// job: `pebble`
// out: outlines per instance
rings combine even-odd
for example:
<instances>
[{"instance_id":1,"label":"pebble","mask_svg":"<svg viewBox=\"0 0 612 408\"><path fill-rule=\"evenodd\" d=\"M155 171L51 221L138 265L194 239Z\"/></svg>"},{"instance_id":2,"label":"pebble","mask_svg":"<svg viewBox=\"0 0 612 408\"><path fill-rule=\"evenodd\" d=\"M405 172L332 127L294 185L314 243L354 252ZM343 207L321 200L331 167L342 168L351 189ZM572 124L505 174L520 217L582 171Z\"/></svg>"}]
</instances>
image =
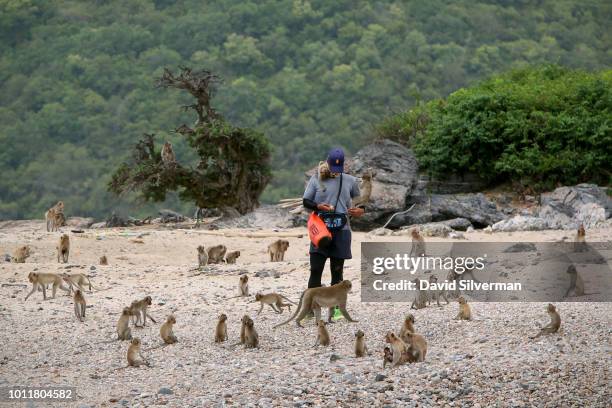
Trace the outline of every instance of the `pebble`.
<instances>
[{"instance_id":1,"label":"pebble","mask_svg":"<svg viewBox=\"0 0 612 408\"><path fill-rule=\"evenodd\" d=\"M159 389L158 394L166 395L170 395L174 393L172 389L165 387L163 387Z\"/></svg>"}]
</instances>

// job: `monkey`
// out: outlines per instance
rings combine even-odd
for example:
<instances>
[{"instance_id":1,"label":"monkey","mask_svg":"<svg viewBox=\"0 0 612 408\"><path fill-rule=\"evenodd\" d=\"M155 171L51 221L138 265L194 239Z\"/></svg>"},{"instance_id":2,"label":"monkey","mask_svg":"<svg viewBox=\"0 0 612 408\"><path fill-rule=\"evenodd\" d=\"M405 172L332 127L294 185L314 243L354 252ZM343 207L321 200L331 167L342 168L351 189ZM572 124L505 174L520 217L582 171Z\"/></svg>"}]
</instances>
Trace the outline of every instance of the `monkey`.
<instances>
[{"instance_id":1,"label":"monkey","mask_svg":"<svg viewBox=\"0 0 612 408\"><path fill-rule=\"evenodd\" d=\"M322 320L318 320L317 322L318 332L315 344L314 346L320 345L325 347L330 345L330 337L328 332L325 326L325 322Z\"/></svg>"},{"instance_id":2,"label":"monkey","mask_svg":"<svg viewBox=\"0 0 612 408\"><path fill-rule=\"evenodd\" d=\"M580 275L573 264L569 265L566 271L570 276L570 284L566 292L565 297L568 297L573 290L575 296L581 296L585 295L584 287L584 283Z\"/></svg>"},{"instance_id":3,"label":"monkey","mask_svg":"<svg viewBox=\"0 0 612 408\"><path fill-rule=\"evenodd\" d=\"M365 339L363 330L358 330L355 334L355 354L356 358L363 357L370 354L365 343Z\"/></svg>"},{"instance_id":4,"label":"monkey","mask_svg":"<svg viewBox=\"0 0 612 408\"><path fill-rule=\"evenodd\" d=\"M326 191L326 187L325 186L322 182L330 178L331 176L331 172L328 163L325 161L320 161L317 170L318 187L321 191L325 192Z\"/></svg>"},{"instance_id":5,"label":"monkey","mask_svg":"<svg viewBox=\"0 0 612 408\"><path fill-rule=\"evenodd\" d=\"M226 263L229 264L234 264L236 263L236 259L240 256L240 251L234 251L227 253L225 260Z\"/></svg>"},{"instance_id":6,"label":"monkey","mask_svg":"<svg viewBox=\"0 0 612 408\"><path fill-rule=\"evenodd\" d=\"M289 241L281 239L279 239L268 246L268 252L270 256L270 262L284 261L284 256L289 246Z\"/></svg>"},{"instance_id":7,"label":"monkey","mask_svg":"<svg viewBox=\"0 0 612 408\"><path fill-rule=\"evenodd\" d=\"M426 252L425 241L423 237L420 233L416 227L411 230L412 241L412 245L410 253L410 257L415 257L426 256Z\"/></svg>"},{"instance_id":8,"label":"monkey","mask_svg":"<svg viewBox=\"0 0 612 408\"><path fill-rule=\"evenodd\" d=\"M20 247L19 247L15 250L13 255L11 259L13 263L25 263L26 259L31 255L31 251L29 246L25 245Z\"/></svg>"},{"instance_id":9,"label":"monkey","mask_svg":"<svg viewBox=\"0 0 612 408\"><path fill-rule=\"evenodd\" d=\"M173 332L173 326L176 322L175 316L170 314L167 318L166 322L161 325L160 330L160 335L165 344L173 344L179 342Z\"/></svg>"},{"instance_id":10,"label":"monkey","mask_svg":"<svg viewBox=\"0 0 612 408\"><path fill-rule=\"evenodd\" d=\"M258 334L254 327L254 322L250 317L245 315L246 320L243 324L244 330L244 342L245 348L259 348L259 341Z\"/></svg>"},{"instance_id":11,"label":"monkey","mask_svg":"<svg viewBox=\"0 0 612 408\"><path fill-rule=\"evenodd\" d=\"M455 320L471 320L471 309L466 300L463 296L458 297L459 308L459 312L457 316L456 315Z\"/></svg>"},{"instance_id":12,"label":"monkey","mask_svg":"<svg viewBox=\"0 0 612 408\"><path fill-rule=\"evenodd\" d=\"M358 322L357 320L353 320L346 309L347 299L348 294L353 286L349 280L343 280L342 282L328 287L323 287L309 288L304 291L301 296L294 315L284 322L273 327L276 328L286 324L295 318L297 326L304 327L299 323L312 311L314 311L317 323L320 319L321 311L321 307L329 307L329 313L328 322L332 322L333 308L337 305L344 317L350 322Z\"/></svg>"},{"instance_id":13,"label":"monkey","mask_svg":"<svg viewBox=\"0 0 612 408\"><path fill-rule=\"evenodd\" d=\"M361 195L353 200L353 207L364 206L370 201L372 190L372 180L376 173L373 169L368 169L362 176L362 182L360 188Z\"/></svg>"},{"instance_id":14,"label":"monkey","mask_svg":"<svg viewBox=\"0 0 612 408\"><path fill-rule=\"evenodd\" d=\"M161 152L161 158L163 163L166 164L171 164L176 162L176 158L172 145L169 141L166 141L163 146Z\"/></svg>"},{"instance_id":15,"label":"monkey","mask_svg":"<svg viewBox=\"0 0 612 408\"><path fill-rule=\"evenodd\" d=\"M130 308L125 307L122 312L117 324L117 328L118 340L131 340L132 338L131 331L129 327L130 316L132 315Z\"/></svg>"},{"instance_id":16,"label":"monkey","mask_svg":"<svg viewBox=\"0 0 612 408\"><path fill-rule=\"evenodd\" d=\"M58 231L60 227L62 227L66 225L66 220L65 216L63 212L55 212L53 220L53 227L52 231Z\"/></svg>"},{"instance_id":17,"label":"monkey","mask_svg":"<svg viewBox=\"0 0 612 408\"><path fill-rule=\"evenodd\" d=\"M409 362L424 362L427 350L427 343L425 339L422 335L413 332L405 333L406 339L402 339L407 346L406 355L404 359Z\"/></svg>"},{"instance_id":18,"label":"monkey","mask_svg":"<svg viewBox=\"0 0 612 408\"><path fill-rule=\"evenodd\" d=\"M393 361L393 354L392 349L386 346L384 349L383 354L383 369L386 368L386 364L388 363L392 363Z\"/></svg>"},{"instance_id":19,"label":"monkey","mask_svg":"<svg viewBox=\"0 0 612 408\"><path fill-rule=\"evenodd\" d=\"M74 285L76 287L83 292L85 284L88 284L89 288L89 291L92 291L93 287L90 280L91 276L79 273L70 275L65 273L61 275L63 279L68 285L69 293L70 294Z\"/></svg>"},{"instance_id":20,"label":"monkey","mask_svg":"<svg viewBox=\"0 0 612 408\"><path fill-rule=\"evenodd\" d=\"M99 261L99 265L105 266L108 265L108 260L106 256L107 255L104 255L100 257Z\"/></svg>"},{"instance_id":21,"label":"monkey","mask_svg":"<svg viewBox=\"0 0 612 408\"><path fill-rule=\"evenodd\" d=\"M392 362L391 360L392 367L396 367L402 363L402 357L404 357L407 349L406 344L392 332L388 332L385 337L385 342L391 344L392 356Z\"/></svg>"},{"instance_id":22,"label":"monkey","mask_svg":"<svg viewBox=\"0 0 612 408\"><path fill-rule=\"evenodd\" d=\"M443 297L446 302L446 304L449 304L448 298L447 298L445 290L441 289L430 289L427 291L428 297L427 295L428 301L428 305L431 304L431 300L435 300L437 304L437 306L442 307L439 300L441 295ZM430 284L437 284L438 280L438 279L435 275L431 275L428 280Z\"/></svg>"},{"instance_id":23,"label":"monkey","mask_svg":"<svg viewBox=\"0 0 612 408\"><path fill-rule=\"evenodd\" d=\"M142 356L140 348L141 346L141 342L139 338L133 338L128 349L127 356L128 366L137 367L143 364L149 367L149 364L146 359Z\"/></svg>"},{"instance_id":24,"label":"monkey","mask_svg":"<svg viewBox=\"0 0 612 408\"><path fill-rule=\"evenodd\" d=\"M421 309L426 307L426 305L428 298L429 297L427 292L420 289L420 279L416 278L411 281L415 283L416 290L415 297L411 305L411 309Z\"/></svg>"},{"instance_id":25,"label":"monkey","mask_svg":"<svg viewBox=\"0 0 612 408\"><path fill-rule=\"evenodd\" d=\"M28 275L28 279L33 285L31 292L26 296L25 301L35 292L40 288L42 288L43 294L43 299L46 300L46 288L47 284L52 284L52 298L55 298L58 286L59 288L68 292L68 288L64 287L62 283L63 279L60 275L49 273L44 273L30 272Z\"/></svg>"},{"instance_id":26,"label":"monkey","mask_svg":"<svg viewBox=\"0 0 612 408\"><path fill-rule=\"evenodd\" d=\"M244 315L241 320L240 340L240 342L236 344L245 344L246 340L246 324L250 319L251 318L247 315Z\"/></svg>"},{"instance_id":27,"label":"monkey","mask_svg":"<svg viewBox=\"0 0 612 408\"><path fill-rule=\"evenodd\" d=\"M74 293L74 298L73 296L74 304L75 314L78 319L78 320L82 322L85 316L86 302L84 297L81 291L77 289L76 289Z\"/></svg>"},{"instance_id":28,"label":"monkey","mask_svg":"<svg viewBox=\"0 0 612 408\"><path fill-rule=\"evenodd\" d=\"M208 264L208 260L209 260L208 256L208 252L207 252L205 247L201 245L197 247L198 259L199 268L201 268Z\"/></svg>"},{"instance_id":29,"label":"monkey","mask_svg":"<svg viewBox=\"0 0 612 408\"><path fill-rule=\"evenodd\" d=\"M446 281L450 283L455 281L459 281L460 279L460 275L455 272L455 271L451 269L447 275L447 277ZM448 298L457 298L461 296L460 290L456 288L457 289L449 290L445 291L446 294Z\"/></svg>"},{"instance_id":30,"label":"monkey","mask_svg":"<svg viewBox=\"0 0 612 408\"><path fill-rule=\"evenodd\" d=\"M132 316L136 316L135 326L139 326L138 324L142 318L142 327L146 326L146 318L149 317L153 323L157 323L147 312L148 306L152 305L152 300L151 296L147 296L141 300L137 300L132 302L129 308L132 313Z\"/></svg>"},{"instance_id":31,"label":"monkey","mask_svg":"<svg viewBox=\"0 0 612 408\"><path fill-rule=\"evenodd\" d=\"M559 330L561 323L561 319L559 314L556 309L556 308L553 304L549 303L546 310L549 315L551 320L548 325L540 329L539 333L529 338L534 339L544 334L551 334L555 333Z\"/></svg>"},{"instance_id":32,"label":"monkey","mask_svg":"<svg viewBox=\"0 0 612 408\"><path fill-rule=\"evenodd\" d=\"M405 342L407 342L407 334L411 333L415 333L414 327L413 325L415 321L414 315L412 314L408 314L405 318L404 322L400 330L400 338Z\"/></svg>"},{"instance_id":33,"label":"monkey","mask_svg":"<svg viewBox=\"0 0 612 408\"><path fill-rule=\"evenodd\" d=\"M255 296L255 301L261 302L261 306L257 314L258 316L263 309L265 304L268 304L277 314L282 314L283 307L287 307L291 312L291 304L296 304L286 297L282 295L275 293L265 294L257 293ZM289 302L290 303L283 303L283 299Z\"/></svg>"},{"instance_id":34,"label":"monkey","mask_svg":"<svg viewBox=\"0 0 612 408\"><path fill-rule=\"evenodd\" d=\"M229 299L231 299L239 297L248 297L249 295L248 280L248 276L246 275L242 275L239 279L239 285L238 287L239 291L239 295L228 298Z\"/></svg>"},{"instance_id":35,"label":"monkey","mask_svg":"<svg viewBox=\"0 0 612 408\"><path fill-rule=\"evenodd\" d=\"M70 247L70 242L68 234L62 234L60 237L57 247L56 246L57 252L57 259L58 263L62 262L67 264L69 255Z\"/></svg>"},{"instance_id":36,"label":"monkey","mask_svg":"<svg viewBox=\"0 0 612 408\"><path fill-rule=\"evenodd\" d=\"M63 226L65 222L65 218L63 214L64 210L64 203L61 201L57 201L59 202L45 212L45 216L46 226L47 232L51 232L56 231L58 226ZM58 214L61 214L61 217L58 218ZM58 225L58 221L62 223Z\"/></svg>"},{"instance_id":37,"label":"monkey","mask_svg":"<svg viewBox=\"0 0 612 408\"><path fill-rule=\"evenodd\" d=\"M208 262L210 264L214 264L221 263L223 260L227 249L225 245L220 244L215 246L209 247L207 248Z\"/></svg>"},{"instance_id":38,"label":"monkey","mask_svg":"<svg viewBox=\"0 0 612 408\"><path fill-rule=\"evenodd\" d=\"M583 224L580 224L580 225L577 231L574 242L574 252L583 252L587 251L586 244L586 232Z\"/></svg>"},{"instance_id":39,"label":"monkey","mask_svg":"<svg viewBox=\"0 0 612 408\"><path fill-rule=\"evenodd\" d=\"M221 314L218 319L218 322L215 331L215 342L217 343L226 341L228 337L227 332L227 314ZM241 328L241 341L244 336L243 330Z\"/></svg>"}]
</instances>

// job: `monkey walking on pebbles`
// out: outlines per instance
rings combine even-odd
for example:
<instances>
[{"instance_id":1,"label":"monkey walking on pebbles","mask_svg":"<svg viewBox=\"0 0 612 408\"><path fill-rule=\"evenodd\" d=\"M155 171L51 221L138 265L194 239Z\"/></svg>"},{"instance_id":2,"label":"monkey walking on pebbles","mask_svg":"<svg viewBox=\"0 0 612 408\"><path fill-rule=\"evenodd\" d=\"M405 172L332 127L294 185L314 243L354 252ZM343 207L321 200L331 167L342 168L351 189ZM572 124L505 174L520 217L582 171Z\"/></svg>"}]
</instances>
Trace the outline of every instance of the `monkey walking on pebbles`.
<instances>
[{"instance_id":1,"label":"monkey walking on pebbles","mask_svg":"<svg viewBox=\"0 0 612 408\"><path fill-rule=\"evenodd\" d=\"M75 314L78 320L82 322L85 317L86 302L84 297L81 291L77 289L74 292L74 298L73 296L74 304L74 308Z\"/></svg>"},{"instance_id":2,"label":"monkey walking on pebbles","mask_svg":"<svg viewBox=\"0 0 612 408\"><path fill-rule=\"evenodd\" d=\"M57 259L58 263L68 263L69 254L70 250L70 240L68 234L62 234L59 239L57 247L56 246L57 252Z\"/></svg>"},{"instance_id":3,"label":"monkey walking on pebbles","mask_svg":"<svg viewBox=\"0 0 612 408\"><path fill-rule=\"evenodd\" d=\"M48 273L44 273L30 272L28 275L28 280L33 284L32 289L30 293L26 296L25 301L35 292L40 288L42 288L43 294L43 299L46 300L46 287L48 284L52 284L52 298L55 298L57 289L59 288L69 293L69 289L63 286L63 281L62 277L56 274Z\"/></svg>"},{"instance_id":4,"label":"monkey walking on pebbles","mask_svg":"<svg viewBox=\"0 0 612 408\"><path fill-rule=\"evenodd\" d=\"M346 308L348 294L353 286L349 280L345 280L337 284L327 287L308 288L302 294L294 315L284 322L273 327L276 328L286 324L295 318L297 326L302 327L300 322L311 312L314 312L317 323L321 318L321 307L325 307L329 308L329 313L328 322L332 322L333 308L337 306L347 321L352 322L359 322L351 318Z\"/></svg>"},{"instance_id":5,"label":"monkey walking on pebbles","mask_svg":"<svg viewBox=\"0 0 612 408\"><path fill-rule=\"evenodd\" d=\"M255 296L255 302L261 302L261 306L257 314L259 315L263 309L266 304L270 306L277 314L282 314L283 307L287 307L291 312L291 305L297 304L283 295L275 293L265 294L257 293ZM290 302L288 303L284 303L283 300Z\"/></svg>"}]
</instances>

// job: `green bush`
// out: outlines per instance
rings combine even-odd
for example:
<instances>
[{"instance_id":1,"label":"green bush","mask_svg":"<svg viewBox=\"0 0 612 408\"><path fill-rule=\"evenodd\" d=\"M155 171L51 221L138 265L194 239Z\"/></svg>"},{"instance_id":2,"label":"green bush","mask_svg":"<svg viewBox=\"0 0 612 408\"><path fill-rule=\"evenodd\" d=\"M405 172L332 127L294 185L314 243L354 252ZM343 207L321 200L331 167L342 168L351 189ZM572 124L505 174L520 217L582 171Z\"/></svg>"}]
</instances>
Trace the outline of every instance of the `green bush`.
<instances>
[{"instance_id":1,"label":"green bush","mask_svg":"<svg viewBox=\"0 0 612 408\"><path fill-rule=\"evenodd\" d=\"M432 101L396 116L387 118L378 128L379 136L394 138L412 146L421 166L429 171L432 176L443 177L448 174L475 173L492 184L508 181L539 190L552 188L558 184L570 185L582 182L593 182L610 186L612 178L612 140L611 123L612 101L612 70L592 73L581 70L572 70L553 65L518 69L489 79L475 86L458 90L445 99Z\"/></svg>"}]
</instances>

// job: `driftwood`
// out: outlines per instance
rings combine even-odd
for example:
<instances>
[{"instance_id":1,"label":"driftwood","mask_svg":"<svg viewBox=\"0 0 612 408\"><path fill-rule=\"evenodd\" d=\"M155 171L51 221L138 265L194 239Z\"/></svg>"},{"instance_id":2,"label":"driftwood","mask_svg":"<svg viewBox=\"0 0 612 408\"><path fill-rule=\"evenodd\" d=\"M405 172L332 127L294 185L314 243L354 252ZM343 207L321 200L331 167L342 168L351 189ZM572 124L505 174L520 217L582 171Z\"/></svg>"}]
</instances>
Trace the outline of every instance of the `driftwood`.
<instances>
[{"instance_id":1,"label":"driftwood","mask_svg":"<svg viewBox=\"0 0 612 408\"><path fill-rule=\"evenodd\" d=\"M270 232L272 233L256 232L225 232L216 230L214 231L198 231L198 233L206 235L210 235L228 237L239 237L254 238L277 237L292 237L301 238L306 234L302 233L278 232L279 233Z\"/></svg>"}]
</instances>

